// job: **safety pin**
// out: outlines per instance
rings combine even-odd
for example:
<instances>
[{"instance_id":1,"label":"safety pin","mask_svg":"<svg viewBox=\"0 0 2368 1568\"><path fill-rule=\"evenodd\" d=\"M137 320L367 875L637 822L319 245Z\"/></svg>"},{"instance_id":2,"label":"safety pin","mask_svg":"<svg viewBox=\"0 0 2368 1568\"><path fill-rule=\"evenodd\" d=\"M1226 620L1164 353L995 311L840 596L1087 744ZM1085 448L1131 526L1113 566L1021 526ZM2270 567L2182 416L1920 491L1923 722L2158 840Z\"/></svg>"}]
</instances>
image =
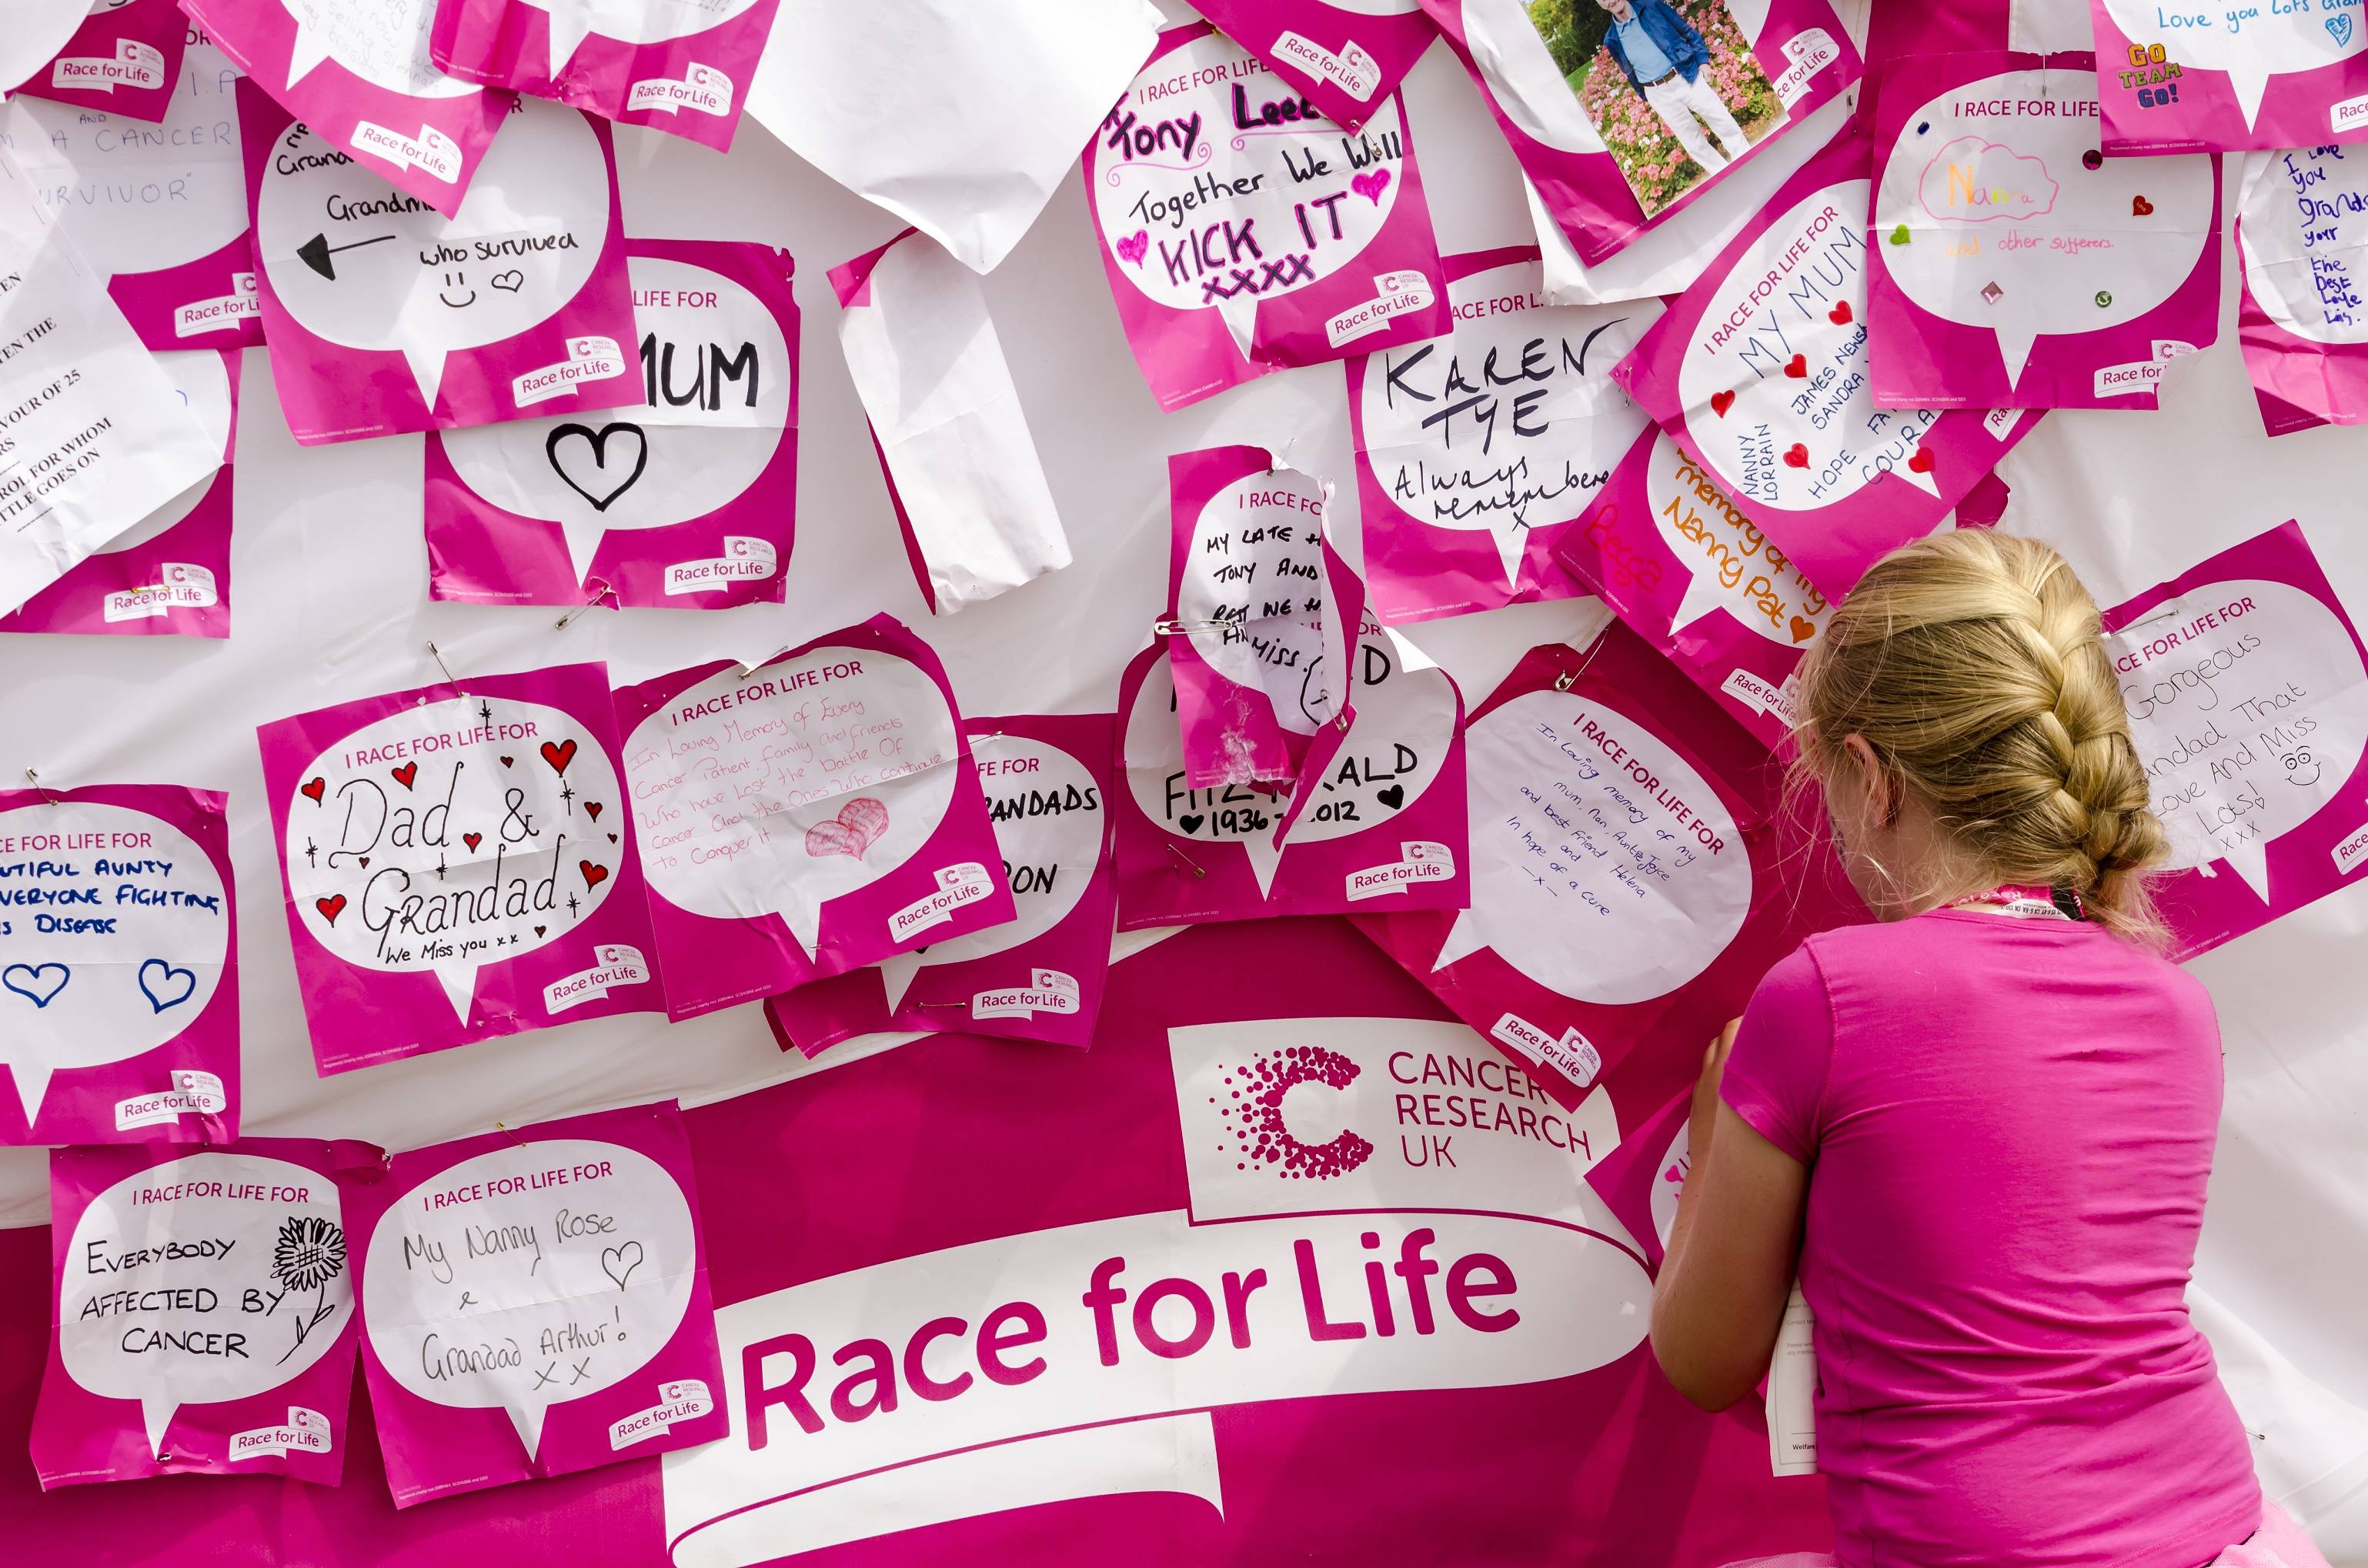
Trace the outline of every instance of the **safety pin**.
<instances>
[{"instance_id":1,"label":"safety pin","mask_svg":"<svg viewBox=\"0 0 2368 1568\"><path fill-rule=\"evenodd\" d=\"M1196 620L1168 619L1155 620L1153 629L1156 635L1166 636L1181 635L1202 631L1219 631L1240 624L1233 620L1221 619Z\"/></svg>"},{"instance_id":2,"label":"safety pin","mask_svg":"<svg viewBox=\"0 0 2368 1568\"><path fill-rule=\"evenodd\" d=\"M1553 684L1554 691L1566 692L1582 677L1600 652L1603 638L1600 635L1589 646L1585 657L1577 670L1563 672L1556 676Z\"/></svg>"},{"instance_id":3,"label":"safety pin","mask_svg":"<svg viewBox=\"0 0 2368 1568\"><path fill-rule=\"evenodd\" d=\"M558 619L554 624L554 630L564 630L587 610L598 606L604 598L614 598L616 595L613 586L602 579L591 579L598 585L598 591L583 604L570 609Z\"/></svg>"},{"instance_id":4,"label":"safety pin","mask_svg":"<svg viewBox=\"0 0 2368 1568\"><path fill-rule=\"evenodd\" d=\"M35 791L40 795L45 803L51 805L59 805L63 803L40 782L36 770L29 767L25 769L26 776Z\"/></svg>"},{"instance_id":5,"label":"safety pin","mask_svg":"<svg viewBox=\"0 0 2368 1568\"><path fill-rule=\"evenodd\" d=\"M1173 843L1169 842L1164 846L1198 878L1205 878L1207 872Z\"/></svg>"},{"instance_id":6,"label":"safety pin","mask_svg":"<svg viewBox=\"0 0 2368 1568\"><path fill-rule=\"evenodd\" d=\"M2126 633L2166 619L2174 619L2183 613L2184 606L2182 600L2173 599L2152 614L2132 622L2120 629L2121 632Z\"/></svg>"}]
</instances>

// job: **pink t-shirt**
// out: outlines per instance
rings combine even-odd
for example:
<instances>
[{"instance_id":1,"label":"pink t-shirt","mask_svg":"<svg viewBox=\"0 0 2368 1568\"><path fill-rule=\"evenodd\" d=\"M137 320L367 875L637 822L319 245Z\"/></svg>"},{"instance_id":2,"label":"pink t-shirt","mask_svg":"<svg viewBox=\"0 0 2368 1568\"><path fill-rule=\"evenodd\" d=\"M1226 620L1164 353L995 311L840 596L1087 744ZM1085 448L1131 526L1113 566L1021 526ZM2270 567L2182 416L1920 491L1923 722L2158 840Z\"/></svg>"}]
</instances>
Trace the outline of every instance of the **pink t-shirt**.
<instances>
[{"instance_id":1,"label":"pink t-shirt","mask_svg":"<svg viewBox=\"0 0 2368 1568\"><path fill-rule=\"evenodd\" d=\"M1810 1168L1801 1284L1816 1318L1817 1441L1842 1564L1852 1568L2197 1568L2257 1529L2263 1513L2244 1431L2185 1306L2224 1085L2219 1035L2212 1002L2198 981L2090 925L1948 910L1816 935L1769 972L1751 999L1724 1078L1723 1098L1754 1129Z\"/></svg>"}]
</instances>

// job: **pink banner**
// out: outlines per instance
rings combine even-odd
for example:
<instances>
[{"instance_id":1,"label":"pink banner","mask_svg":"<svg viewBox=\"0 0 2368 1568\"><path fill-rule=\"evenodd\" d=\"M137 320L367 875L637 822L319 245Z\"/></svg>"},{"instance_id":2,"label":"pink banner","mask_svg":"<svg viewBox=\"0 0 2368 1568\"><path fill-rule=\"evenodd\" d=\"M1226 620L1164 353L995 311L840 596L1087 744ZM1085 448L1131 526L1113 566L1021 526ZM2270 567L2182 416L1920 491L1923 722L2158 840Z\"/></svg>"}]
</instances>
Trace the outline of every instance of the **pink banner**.
<instances>
[{"instance_id":1,"label":"pink banner","mask_svg":"<svg viewBox=\"0 0 2368 1568\"><path fill-rule=\"evenodd\" d=\"M1675 1218L1678 1199L1691 1170L1690 1119L1693 1094L1689 1086L1638 1128L1625 1134L1613 1149L1587 1171L1587 1181L1636 1242L1649 1267L1657 1273Z\"/></svg>"},{"instance_id":2,"label":"pink banner","mask_svg":"<svg viewBox=\"0 0 2368 1568\"><path fill-rule=\"evenodd\" d=\"M2173 959L2192 957L2351 884L2368 859L2368 653L2297 524L2289 520L2104 613L2104 625L2157 813L2170 839L2172 874L2157 884L2157 898L2174 936Z\"/></svg>"},{"instance_id":3,"label":"pink banner","mask_svg":"<svg viewBox=\"0 0 2368 1568\"><path fill-rule=\"evenodd\" d=\"M1862 63L1829 0L1768 0L1746 25L1723 0L1634 0L1631 25L1611 25L1592 52L1583 52L1571 24L1517 0L1423 0L1479 86L1543 205L1587 266L1598 264L1714 188L1725 172L1748 159L1859 80ZM1638 56L1661 62L1640 74Z\"/></svg>"},{"instance_id":4,"label":"pink banner","mask_svg":"<svg viewBox=\"0 0 2368 1568\"><path fill-rule=\"evenodd\" d=\"M1648 299L1611 305L1548 305L1536 247L1512 247L1448 257L1445 266L1453 329L1450 335L1349 361L1348 390L1362 519L1365 566L1377 615L1391 625L1580 594L1587 591L1554 561L1553 546L1591 503L1649 421L1611 378L1612 369L1661 312L1661 301Z\"/></svg>"},{"instance_id":5,"label":"pink banner","mask_svg":"<svg viewBox=\"0 0 2368 1568\"><path fill-rule=\"evenodd\" d=\"M355 156L365 170L446 215L455 216L486 152L516 105L515 97L443 76L427 58L431 0L397 0L375 8L354 6L346 0L185 0L183 9L277 106L285 119L304 122L320 142ZM319 144L290 155L319 158ZM251 169L256 137L247 132Z\"/></svg>"},{"instance_id":6,"label":"pink banner","mask_svg":"<svg viewBox=\"0 0 2368 1568\"><path fill-rule=\"evenodd\" d=\"M1323 116L1351 131L1361 130L1367 117L1396 92L1402 79L1439 35L1437 28L1417 0L1210 0L1195 8L1228 38L1239 43L1283 82L1301 92Z\"/></svg>"},{"instance_id":7,"label":"pink banner","mask_svg":"<svg viewBox=\"0 0 2368 1568\"><path fill-rule=\"evenodd\" d=\"M1869 146L1857 119L1783 185L1612 372L1725 495L1828 598L1839 598L1874 559L1940 527L1955 506L2043 416L2032 412L1877 408L1870 383L1866 264Z\"/></svg>"},{"instance_id":8,"label":"pink banner","mask_svg":"<svg viewBox=\"0 0 2368 1568\"><path fill-rule=\"evenodd\" d=\"M342 1176L362 1322L362 1363L381 1436L387 1482L397 1509L468 1491L607 1465L717 1440L729 1431L690 1152L677 1107L670 1101L505 1130L414 1152Z\"/></svg>"},{"instance_id":9,"label":"pink banner","mask_svg":"<svg viewBox=\"0 0 2368 1568\"><path fill-rule=\"evenodd\" d=\"M1993 51L1903 57L1880 67L1873 123L1874 195L1867 237L1874 262L1869 301L1873 403L1885 408L2154 407L2164 366L2216 340L2219 280L2220 179L2211 157L2105 159L2098 150L2096 69L2089 53L2045 55Z\"/></svg>"},{"instance_id":10,"label":"pink banner","mask_svg":"<svg viewBox=\"0 0 2368 1568\"><path fill-rule=\"evenodd\" d=\"M902 624L883 615L748 666L721 661L657 677L614 694L634 816L642 831L653 921L668 964L667 1005L677 1019L782 992L1014 918L1012 897L952 691L935 652Z\"/></svg>"},{"instance_id":11,"label":"pink banner","mask_svg":"<svg viewBox=\"0 0 2368 1568\"><path fill-rule=\"evenodd\" d=\"M395 187L289 116L249 78L237 87L258 290L276 383L291 434L305 445L637 403L644 393L608 124L535 99L517 107L471 196L448 215Z\"/></svg>"},{"instance_id":12,"label":"pink banner","mask_svg":"<svg viewBox=\"0 0 2368 1568\"><path fill-rule=\"evenodd\" d=\"M1205 23L1164 31L1158 49L1084 151L1085 176L1110 286L1135 356L1163 411L1171 411L1260 375L1435 336L1448 328L1438 251L1399 98L1374 109L1360 132L1343 132L1309 100Z\"/></svg>"},{"instance_id":13,"label":"pink banner","mask_svg":"<svg viewBox=\"0 0 2368 1568\"><path fill-rule=\"evenodd\" d=\"M274 1138L226 1142L192 1153L166 1146L59 1149L51 1154L51 1330L30 1448L42 1489L172 1474L278 1475L332 1488L343 1478L356 1347L354 1290L337 1177L351 1167L374 1167L381 1152L367 1143Z\"/></svg>"},{"instance_id":14,"label":"pink banner","mask_svg":"<svg viewBox=\"0 0 2368 1568\"><path fill-rule=\"evenodd\" d=\"M2146 0L2088 0L2094 25L2104 152L2113 155L2275 149L2368 141L2368 33L2356 8L2324 4L2226 6L2212 10Z\"/></svg>"},{"instance_id":15,"label":"pink banner","mask_svg":"<svg viewBox=\"0 0 2368 1568\"><path fill-rule=\"evenodd\" d=\"M296 961L318 1070L323 1075L582 1018L662 1009L664 1001L603 665L580 664L396 692L278 721L257 731Z\"/></svg>"},{"instance_id":16,"label":"pink banner","mask_svg":"<svg viewBox=\"0 0 2368 1568\"><path fill-rule=\"evenodd\" d=\"M23 95L151 123L165 120L178 82L189 29L176 0L98 0L59 54L15 91Z\"/></svg>"},{"instance_id":17,"label":"pink banner","mask_svg":"<svg viewBox=\"0 0 2368 1568\"><path fill-rule=\"evenodd\" d=\"M1702 1044L1739 1010L1764 971L1811 930L1864 915L1839 891L1840 872L1820 848L1780 843L1781 778L1767 754L1634 633L1615 622L1585 652L1561 643L1532 649L1474 715L1464 733L1472 785L1472 908L1461 912L1359 916L1358 925L1470 1025L1493 1040L1566 1108L1624 1058L1665 1051L1698 1064Z\"/></svg>"},{"instance_id":18,"label":"pink banner","mask_svg":"<svg viewBox=\"0 0 2368 1568\"><path fill-rule=\"evenodd\" d=\"M730 146L778 8L778 0L643 0L620 6L609 0L436 0L429 48L435 67L461 80L550 98L615 121L655 128L722 151Z\"/></svg>"},{"instance_id":19,"label":"pink banner","mask_svg":"<svg viewBox=\"0 0 2368 1568\"><path fill-rule=\"evenodd\" d=\"M2362 280L2354 272L2363 234L2368 236L2368 151L2348 155L2342 146L2321 146L2251 153L2245 161L2235 230L2240 271L2239 338L2266 429L2272 437L2322 425L2368 423L2368 307L2363 307Z\"/></svg>"},{"instance_id":20,"label":"pink banner","mask_svg":"<svg viewBox=\"0 0 2368 1568\"><path fill-rule=\"evenodd\" d=\"M0 1144L225 1142L238 1135L240 1077L236 926L223 795L160 785L102 785L61 790L0 790L0 1055L15 1091L0 1099Z\"/></svg>"},{"instance_id":21,"label":"pink banner","mask_svg":"<svg viewBox=\"0 0 2368 1568\"><path fill-rule=\"evenodd\" d=\"M105 544L0 621L0 632L74 633L101 635L178 635L225 639L230 633L230 549L233 522L232 466L240 357L236 352L199 351L157 354L154 358L209 432L220 432L224 460L215 473Z\"/></svg>"},{"instance_id":22,"label":"pink banner","mask_svg":"<svg viewBox=\"0 0 2368 1568\"><path fill-rule=\"evenodd\" d=\"M590 421L570 413L429 434L426 443L426 520L432 597L473 602L699 608L781 602L795 528L799 316L792 294L793 262L786 252L746 242L627 240L644 407Z\"/></svg>"},{"instance_id":23,"label":"pink banner","mask_svg":"<svg viewBox=\"0 0 2368 1568\"><path fill-rule=\"evenodd\" d=\"M1107 804L1114 745L1110 715L1024 716L968 720L964 726L1016 911L1016 919L770 997L765 1008L777 1040L811 1056L857 1035L886 1031L962 1032L1084 1047L1090 1043L1108 973L1116 899L1110 849L1113 817Z\"/></svg>"}]
</instances>

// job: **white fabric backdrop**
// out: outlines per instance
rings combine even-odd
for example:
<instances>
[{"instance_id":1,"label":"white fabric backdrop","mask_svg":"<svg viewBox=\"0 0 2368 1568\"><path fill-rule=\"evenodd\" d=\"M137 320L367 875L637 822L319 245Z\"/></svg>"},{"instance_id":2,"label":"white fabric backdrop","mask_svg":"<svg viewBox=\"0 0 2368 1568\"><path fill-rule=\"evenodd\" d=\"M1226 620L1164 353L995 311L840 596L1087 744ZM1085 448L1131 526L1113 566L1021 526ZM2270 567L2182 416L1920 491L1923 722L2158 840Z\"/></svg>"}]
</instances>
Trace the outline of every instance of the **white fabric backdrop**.
<instances>
[{"instance_id":1,"label":"white fabric backdrop","mask_svg":"<svg viewBox=\"0 0 2368 1568\"><path fill-rule=\"evenodd\" d=\"M0 638L0 724L8 779L33 766L51 786L149 780L228 789L240 901L246 1131L362 1137L398 1150L509 1123L672 1095L711 1099L793 1074L751 1006L676 1027L646 1016L582 1023L322 1080L315 1078L293 972L253 731L259 722L437 678L431 638L458 676L606 657L617 685L714 656L755 657L883 608L916 626L943 653L966 712L1106 710L1162 599L1167 533L1165 458L1173 449L1304 434L1295 460L1339 479L1338 505L1355 508L1339 368L1283 373L1163 418L1126 351L1075 174L985 288L1076 558L1068 570L939 623L921 610L843 361L825 269L887 239L899 224L816 174L751 123L728 159L655 132L618 131L629 232L784 244L798 256L804 333L799 534L785 606L706 613L594 611L556 631L553 611L427 603L416 436L302 450L288 437L262 351L245 362L233 586L237 634L226 644L165 639ZM2194 963L2218 1000L2227 1047L2228 1101L2194 1299L2250 1429L2265 1478L2340 1563L2368 1561L2368 1180L2361 1131L2368 1124L2368 892L2359 886ZM2325 430L2265 441L2236 347L2231 273L2218 347L2179 367L2158 414L2053 414L2002 468L2016 494L2006 525L2058 544L2108 604L2289 517L2299 517L2346 602L2368 614L2368 431ZM1436 47L1407 82L1408 111L1443 252L1532 241L1517 169L1461 69ZM1432 624L1412 633L1479 700L1529 644L1590 633L1601 612L1590 600ZM44 1153L0 1150L0 1225L41 1223L47 1214Z\"/></svg>"}]
</instances>

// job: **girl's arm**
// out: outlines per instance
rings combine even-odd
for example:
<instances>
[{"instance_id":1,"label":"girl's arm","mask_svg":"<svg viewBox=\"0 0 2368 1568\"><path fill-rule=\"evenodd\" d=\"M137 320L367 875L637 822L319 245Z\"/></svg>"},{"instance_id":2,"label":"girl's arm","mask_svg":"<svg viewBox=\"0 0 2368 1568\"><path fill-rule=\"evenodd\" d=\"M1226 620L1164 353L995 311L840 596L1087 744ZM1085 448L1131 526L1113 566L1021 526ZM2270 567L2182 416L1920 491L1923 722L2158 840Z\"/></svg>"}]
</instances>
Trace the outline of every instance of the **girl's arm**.
<instances>
[{"instance_id":1,"label":"girl's arm","mask_svg":"<svg viewBox=\"0 0 2368 1568\"><path fill-rule=\"evenodd\" d=\"M1807 1176L1805 1167L1762 1137L1719 1098L1719 1085L1736 1028L1731 1023L1707 1052L1690 1118L1690 1168L1652 1301L1651 1340L1656 1358L1672 1384L1699 1406L1721 1411L1750 1392L1767 1370L1798 1261Z\"/></svg>"}]
</instances>

